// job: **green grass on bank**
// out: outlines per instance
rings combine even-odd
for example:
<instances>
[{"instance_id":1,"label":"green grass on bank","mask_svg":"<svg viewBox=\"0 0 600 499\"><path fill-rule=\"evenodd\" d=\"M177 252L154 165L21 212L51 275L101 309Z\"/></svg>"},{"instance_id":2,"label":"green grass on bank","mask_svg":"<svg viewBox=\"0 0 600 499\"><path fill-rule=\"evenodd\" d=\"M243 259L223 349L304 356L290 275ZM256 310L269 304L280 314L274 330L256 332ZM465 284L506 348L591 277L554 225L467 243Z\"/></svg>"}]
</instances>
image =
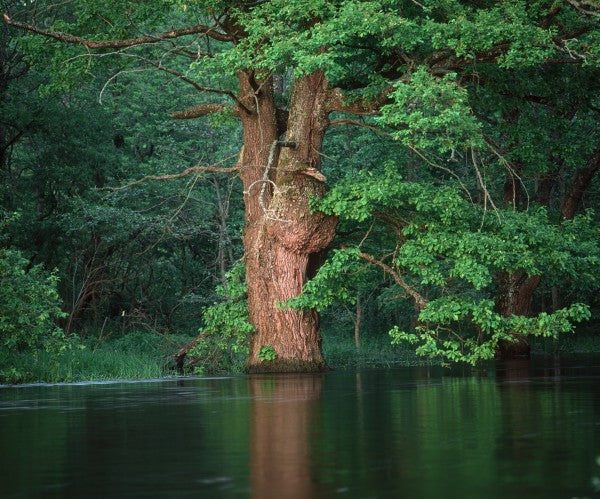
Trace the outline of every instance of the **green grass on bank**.
<instances>
[{"instance_id":1,"label":"green grass on bank","mask_svg":"<svg viewBox=\"0 0 600 499\"><path fill-rule=\"evenodd\" d=\"M83 340L84 349L73 349L58 353L51 353L43 351L25 352L9 355L0 353L0 383L67 382L93 381L120 379L153 379L175 374L170 356L194 338L182 335L162 335L146 332L133 332L119 338L100 341L96 338L90 337Z\"/></svg>"}]
</instances>

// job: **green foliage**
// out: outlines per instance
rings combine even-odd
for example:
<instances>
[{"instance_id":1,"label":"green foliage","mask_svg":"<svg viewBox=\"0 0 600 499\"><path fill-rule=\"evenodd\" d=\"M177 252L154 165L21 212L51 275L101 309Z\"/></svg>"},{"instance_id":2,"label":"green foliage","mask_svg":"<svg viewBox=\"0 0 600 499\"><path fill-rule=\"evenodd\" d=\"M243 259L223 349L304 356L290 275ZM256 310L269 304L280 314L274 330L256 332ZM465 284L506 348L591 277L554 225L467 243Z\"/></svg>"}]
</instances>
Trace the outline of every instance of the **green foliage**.
<instances>
[{"instance_id":1,"label":"green foliage","mask_svg":"<svg viewBox=\"0 0 600 499\"><path fill-rule=\"evenodd\" d=\"M102 338L91 336L83 340L84 349L71 349L60 352L39 350L8 354L0 350L0 365L10 365L0 372L0 383L49 382L72 382L126 379L152 379L173 375L172 367L168 361L173 351L187 344L192 338L188 336L176 335L167 335L138 331L133 331L123 336L113 338L111 333Z\"/></svg>"},{"instance_id":2,"label":"green foliage","mask_svg":"<svg viewBox=\"0 0 600 499\"><path fill-rule=\"evenodd\" d=\"M60 301L56 288L58 279L55 273L46 274L39 265L29 268L29 262L18 250L0 249L0 279L2 283L0 287L0 342L3 348L12 351L21 351L27 349L43 348L47 350L61 350L70 347L71 343L62 330L56 326L55 321L65 316L60 307Z\"/></svg>"},{"instance_id":3,"label":"green foliage","mask_svg":"<svg viewBox=\"0 0 600 499\"><path fill-rule=\"evenodd\" d=\"M600 44L597 16L587 16L569 2L512 0L475 2L456 0L272 0L257 2L150 0L120 2L81 0L56 4L10 2L16 16L43 27L98 40L127 38L216 21L215 32L238 26L234 44L195 35L116 51L92 50L6 29L0 60L9 61L7 85L1 85L0 176L0 210L20 215L2 237L2 243L33 255L31 262L58 269L47 279L36 266L24 274L58 291L70 313L69 324L83 331L118 322L123 330L139 321L148 329L195 329L203 309L201 340L194 351L203 369L229 364L245 354L250 333L241 266L235 267L228 284L213 292L225 269L239 257L243 217L241 186L220 176L199 176L174 182L148 183L109 193L96 188L123 185L149 175L173 174L195 164L209 164L235 155L242 137L232 109L199 121L165 121L163 116L198 103L198 88L218 89L203 94L202 103L232 104L227 92L238 92L236 72L249 69L257 79L272 74L282 77L284 90L275 97L279 108L287 108L294 79L318 70L345 93L347 103L374 103L388 97L380 118L359 118L369 127L380 125L389 138L333 127L324 149L340 162L324 162L331 193L313 206L340 218L340 245L350 249L337 249L300 295L279 306L321 309L353 303L361 292L375 290L387 311L410 290L426 298L415 337L398 332L395 337L419 343L420 352L449 361L486 359L498 341L512 339L516 334L555 335L586 316L586 309L574 305L532 318L501 318L494 309L501 292L498 276L509 273L543 277L543 285L569 291L565 302L589 301L597 290L599 258L597 218L592 211L559 223L560 204L598 145L598 67ZM534 206L528 193L550 179L554 182L544 208ZM512 208L492 212L491 202L513 180ZM380 279L381 271L360 259L359 249L384 263L397 277ZM24 51L30 71L5 56L18 47ZM585 200L587 206L598 206L597 188ZM337 112L338 124L348 116ZM336 185L344 171L350 176Z\"/></svg>"},{"instance_id":4,"label":"green foliage","mask_svg":"<svg viewBox=\"0 0 600 499\"><path fill-rule=\"evenodd\" d=\"M418 315L418 324L414 332L405 332L396 327L390 333L395 344L404 342L415 346L417 354L447 362L466 362L473 364L493 357L502 341L512 342L523 336L553 337L573 331L573 324L590 318L589 306L576 303L549 313L543 312L533 317L513 315L505 317L496 310L497 295L496 278L500 272L522 272L526 275L543 275L553 283L566 279L592 289L597 287L600 262L599 232L591 212L560 223L552 223L545 208L523 212L503 210L491 215L462 197L459 189L448 186L440 187L422 182L406 182L399 177L391 164L382 174L362 173L337 185L323 200L313 202L314 207L348 220L371 223L371 227L360 243L362 252L394 255L387 265L397 275L402 276L404 288L396 285L400 293L410 290L421 295L426 303ZM300 296L288 301L289 306L324 308L335 302L352 301L347 287L359 270L360 250L356 247L335 251ZM388 224L387 237L369 236L375 227Z\"/></svg>"},{"instance_id":5,"label":"green foliage","mask_svg":"<svg viewBox=\"0 0 600 499\"><path fill-rule=\"evenodd\" d=\"M204 308L202 317L204 325L200 328L198 342L188 353L188 357L195 358L203 361L201 366L197 366L196 372L216 371L227 367L231 368L236 358L247 356L249 345L249 335L255 330L249 322L246 298L245 267L244 262L239 260L227 274L227 285L217 286L217 293L221 300L208 307Z\"/></svg>"},{"instance_id":6,"label":"green foliage","mask_svg":"<svg viewBox=\"0 0 600 499\"><path fill-rule=\"evenodd\" d=\"M183 86L168 84L159 72L124 73L113 79L115 69L105 64L109 58L80 57L72 62L91 62L85 71L94 73L98 80L79 79L66 91L57 81L54 90L41 99L37 91L41 83L68 77L48 70L48 61L43 52L32 68L10 87L5 100L0 99L1 113L7 122L7 134L0 133L0 152L11 136L23 137L12 145L0 170L0 209L19 214L19 221L11 224L3 235L7 245L21 249L47 268L55 268L60 280L57 287L66 311L73 315L68 327L83 333L100 327L105 320L119 320L122 326L196 331L202 307L215 301L214 286L221 276L214 257L221 248L225 267L240 256L242 200L235 195L241 190L238 183L219 174L167 182L150 182L116 192L98 191L105 186L121 186L150 174L173 174L197 163L212 163L236 153L240 126L222 118L216 131L205 122L184 122L167 119L173 108L185 109L196 96ZM35 37L31 38L45 46L39 50L53 51L63 71L70 71L59 50L70 48ZM93 22L103 6L75 4L88 13L76 22ZM222 227L221 211L225 208L224 215L233 219L227 227ZM149 3L135 7L136 14L151 10ZM118 17L121 7L114 5L114 14ZM207 146L198 151L198 140Z\"/></svg>"},{"instance_id":7,"label":"green foliage","mask_svg":"<svg viewBox=\"0 0 600 499\"><path fill-rule=\"evenodd\" d=\"M260 360L267 361L274 361L278 357L276 352L272 346L270 345L261 345L261 346L258 353L258 357Z\"/></svg>"},{"instance_id":8,"label":"green foliage","mask_svg":"<svg viewBox=\"0 0 600 499\"><path fill-rule=\"evenodd\" d=\"M55 273L46 274L40 265L30 267L29 261L17 250L0 248L0 345L2 352L0 356L0 382L18 382L27 376L15 359L20 355L40 355L39 351L44 351L58 360L63 353L74 348L83 348L76 334L66 336L63 330L56 325L57 320L66 316L60 307L60 299L56 288L58 279Z\"/></svg>"},{"instance_id":9,"label":"green foliage","mask_svg":"<svg viewBox=\"0 0 600 499\"><path fill-rule=\"evenodd\" d=\"M304 285L303 292L281 304L280 307L285 310L290 308L323 310L336 303L341 304L347 303L354 304L356 300L356 289L365 289L369 283L360 263L355 257L357 250L333 250L330 256L320 269L316 276Z\"/></svg>"},{"instance_id":10,"label":"green foliage","mask_svg":"<svg viewBox=\"0 0 600 499\"><path fill-rule=\"evenodd\" d=\"M393 344L388 335L375 332L365 328L361 337L361 349L357 350L353 339L339 317L334 320L330 320L325 312L323 316L323 354L328 366L337 369L352 369L368 367L384 367L421 365L436 362L427 360L416 355L413 348L406 344ZM335 308L330 311L335 314ZM376 318L380 320L380 316Z\"/></svg>"},{"instance_id":11,"label":"green foliage","mask_svg":"<svg viewBox=\"0 0 600 499\"><path fill-rule=\"evenodd\" d=\"M418 355L439 360L444 363L463 362L473 365L485 360L493 359L501 341L516 342L519 337L533 337L556 338L560 334L573 332L574 323L589 319L590 315L589 307L582 304L574 304L567 308L560 309L550 314L542 313L534 317L528 317L513 315L506 317L494 312L494 301L484 299L475 301L453 296L439 298L428 303L419 315L419 320L422 325L415 328L415 332L408 333L395 327L389 332L393 344L411 344Z\"/></svg>"},{"instance_id":12,"label":"green foliage","mask_svg":"<svg viewBox=\"0 0 600 499\"><path fill-rule=\"evenodd\" d=\"M411 74L409 82L397 82L391 96L393 103L382 107L381 123L394 127L393 137L412 147L423 149L432 148L442 153L446 153L458 148L482 147L484 142L481 132L481 125L474 116L469 105L467 89L458 85L456 73L449 73L440 78L433 77L425 67L420 67Z\"/></svg>"}]
</instances>

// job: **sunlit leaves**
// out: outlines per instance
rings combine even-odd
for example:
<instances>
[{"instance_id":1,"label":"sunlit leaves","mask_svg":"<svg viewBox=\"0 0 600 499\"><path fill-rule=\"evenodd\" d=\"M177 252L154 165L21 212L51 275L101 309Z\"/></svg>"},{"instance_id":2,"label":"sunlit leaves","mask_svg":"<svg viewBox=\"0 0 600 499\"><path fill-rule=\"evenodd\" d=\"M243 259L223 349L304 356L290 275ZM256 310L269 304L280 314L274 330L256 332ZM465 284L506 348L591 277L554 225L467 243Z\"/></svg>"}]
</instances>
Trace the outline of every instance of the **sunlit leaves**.
<instances>
[{"instance_id":1,"label":"sunlit leaves","mask_svg":"<svg viewBox=\"0 0 600 499\"><path fill-rule=\"evenodd\" d=\"M433 77L425 67L421 67L411 75L409 82L400 82L395 85L395 89L391 96L394 102L383 107L380 121L396 129L392 134L397 139L410 146L421 149L434 148L443 153L460 148L481 147L484 143L480 132L481 126L472 113L468 103L467 90L456 83L456 74L448 74L441 78Z\"/></svg>"},{"instance_id":2,"label":"sunlit leaves","mask_svg":"<svg viewBox=\"0 0 600 499\"><path fill-rule=\"evenodd\" d=\"M572 331L574 323L589 318L589 307L579 304L531 317L501 315L496 309L498 294L495 284L499 272L522 272L526 275L543 275L551 282L572 278L589 287L597 286L600 261L599 233L590 212L563 223L553 223L546 209L532 209L528 212L508 210L492 215L465 199L460 189L419 182L407 182L398 175L391 163L382 174L361 173L341 182L322 200L313 202L314 207L347 220L387 224L390 240L396 233L396 242L388 241L388 247L396 247L392 255L379 257L416 290L427 297L427 305L419 312L417 329L407 332L395 328L391 333L394 343L407 342L415 346L418 354L450 362L460 361L473 364L493 357L501 341L513 342L520 336L538 336L551 337ZM352 296L347 290L360 261L357 248L335 252L314 279L306 285L304 293L288 303L293 306L324 308L335 302L350 301ZM361 243L377 256L382 250L370 242L367 234Z\"/></svg>"},{"instance_id":3,"label":"sunlit leaves","mask_svg":"<svg viewBox=\"0 0 600 499\"><path fill-rule=\"evenodd\" d=\"M443 297L429 303L419 316L421 325L417 326L414 332L407 332L395 327L389 332L393 344L411 344L418 355L439 360L444 363L455 362L463 362L474 365L484 360L493 359L501 341L515 342L519 336L547 337L555 338L560 334L573 333L574 324L590 318L589 306L577 303L549 314L543 312L534 317L514 316L504 317L493 310L494 302L490 300L473 300L457 297Z\"/></svg>"}]
</instances>

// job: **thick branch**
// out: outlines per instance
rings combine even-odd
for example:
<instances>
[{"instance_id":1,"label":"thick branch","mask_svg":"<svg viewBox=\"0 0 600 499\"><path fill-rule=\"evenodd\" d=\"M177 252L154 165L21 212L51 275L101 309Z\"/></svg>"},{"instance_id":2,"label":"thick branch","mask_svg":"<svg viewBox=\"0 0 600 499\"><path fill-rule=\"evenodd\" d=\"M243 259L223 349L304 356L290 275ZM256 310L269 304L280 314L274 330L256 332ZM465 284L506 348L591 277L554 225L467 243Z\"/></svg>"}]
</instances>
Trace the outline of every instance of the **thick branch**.
<instances>
[{"instance_id":1,"label":"thick branch","mask_svg":"<svg viewBox=\"0 0 600 499\"><path fill-rule=\"evenodd\" d=\"M0 146L0 152L3 152L7 150L12 146L31 128L32 128L33 122L34 121L30 122L24 127L20 130L10 139L4 145Z\"/></svg>"},{"instance_id":2,"label":"thick branch","mask_svg":"<svg viewBox=\"0 0 600 499\"><path fill-rule=\"evenodd\" d=\"M575 8L578 12L586 16L591 17L596 17L600 16L600 3L595 2L588 0L583 0L579 1L573 0L564 0L569 4Z\"/></svg>"},{"instance_id":3,"label":"thick branch","mask_svg":"<svg viewBox=\"0 0 600 499\"><path fill-rule=\"evenodd\" d=\"M401 286L405 291L405 292L413 298L419 310L422 310L427 304L426 299L419 293L407 284L401 275L392 268L386 264L365 253L361 252L357 255L365 260L383 269L384 271L392 276L397 284Z\"/></svg>"},{"instance_id":4,"label":"thick branch","mask_svg":"<svg viewBox=\"0 0 600 499\"><path fill-rule=\"evenodd\" d=\"M354 120L350 119L341 119L337 120L333 120L328 122L328 126L343 125L351 125L366 128L373 131L373 132L381 134L389 137L392 134L383 131L374 126Z\"/></svg>"},{"instance_id":5,"label":"thick branch","mask_svg":"<svg viewBox=\"0 0 600 499\"><path fill-rule=\"evenodd\" d=\"M140 45L157 43L166 40L193 34L202 34L220 41L231 41L233 38L229 35L216 30L217 26L212 26L196 25L160 33L153 35L127 39L116 40L96 41L65 33L41 29L33 25L11 19L7 14L3 14L4 20L8 25L25 30L51 38L61 42L85 46L89 49L118 48L122 48Z\"/></svg>"},{"instance_id":6,"label":"thick branch","mask_svg":"<svg viewBox=\"0 0 600 499\"><path fill-rule=\"evenodd\" d=\"M568 195L564 202L561 210L563 219L568 220L574 217L583 195L590 185L595 174L600 168L600 150L599 148L588 162L583 170L578 171L575 178Z\"/></svg>"},{"instance_id":7,"label":"thick branch","mask_svg":"<svg viewBox=\"0 0 600 499\"><path fill-rule=\"evenodd\" d=\"M331 112L338 111L358 115L375 115L379 114L379 110L383 104L384 104L392 90L390 87L381 92L380 95L373 99L368 101L362 99L358 101L350 103L347 103L340 88L336 88L331 91L328 106L328 111Z\"/></svg>"},{"instance_id":8,"label":"thick branch","mask_svg":"<svg viewBox=\"0 0 600 499\"><path fill-rule=\"evenodd\" d=\"M435 53L425 60L425 64L430 67L431 74L443 74L452 69L455 69L470 65L475 61L480 63L485 62L495 62L502 55L506 53L511 46L511 42L507 41L503 41L495 45L488 49L479 51L472 54L473 58L456 57L453 52L446 48ZM555 36L552 39L555 44L560 47L566 40L570 40L590 31L591 27L585 26L571 32ZM566 60L559 58L549 58L544 62L553 63L573 63L572 60Z\"/></svg>"},{"instance_id":9,"label":"thick branch","mask_svg":"<svg viewBox=\"0 0 600 499\"><path fill-rule=\"evenodd\" d=\"M171 113L172 118L179 119L191 119L200 117L215 113L227 109L233 109L235 114L236 109L222 104L200 104L182 111L179 111Z\"/></svg>"},{"instance_id":10,"label":"thick branch","mask_svg":"<svg viewBox=\"0 0 600 499\"><path fill-rule=\"evenodd\" d=\"M242 110L248 114L252 113L234 94L234 93L228 90L224 90L205 86L199 84L195 81L187 76L179 72L164 66L160 63L157 63L145 58L138 58L142 61L153 66L162 71L164 71L175 76L185 82L190 84L199 91L221 94L231 97Z\"/></svg>"},{"instance_id":11,"label":"thick branch","mask_svg":"<svg viewBox=\"0 0 600 499\"><path fill-rule=\"evenodd\" d=\"M239 165L237 164L231 167L225 168L218 166L237 156L231 156L212 165L206 166L193 166L177 174L157 175L149 175L128 184L118 187L110 187L98 189L102 190L119 191L139 184L151 180L168 180L181 178L191 173L232 173L239 170Z\"/></svg>"}]
</instances>

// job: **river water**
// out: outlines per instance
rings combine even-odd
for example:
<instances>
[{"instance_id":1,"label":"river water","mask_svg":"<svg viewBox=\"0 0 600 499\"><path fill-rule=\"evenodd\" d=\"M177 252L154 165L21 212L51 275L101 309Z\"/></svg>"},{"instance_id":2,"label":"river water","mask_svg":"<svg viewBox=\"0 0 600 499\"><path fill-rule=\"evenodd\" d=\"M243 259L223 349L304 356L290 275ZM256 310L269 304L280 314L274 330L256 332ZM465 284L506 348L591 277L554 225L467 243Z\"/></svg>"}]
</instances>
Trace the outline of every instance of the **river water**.
<instances>
[{"instance_id":1,"label":"river water","mask_svg":"<svg viewBox=\"0 0 600 499\"><path fill-rule=\"evenodd\" d=\"M0 498L41 497L137 497L368 498L421 498L596 497L600 491L600 364L540 362L493 365L482 371L466 372L427 367L332 372L320 375L247 376L142 382L0 387Z\"/></svg>"}]
</instances>

